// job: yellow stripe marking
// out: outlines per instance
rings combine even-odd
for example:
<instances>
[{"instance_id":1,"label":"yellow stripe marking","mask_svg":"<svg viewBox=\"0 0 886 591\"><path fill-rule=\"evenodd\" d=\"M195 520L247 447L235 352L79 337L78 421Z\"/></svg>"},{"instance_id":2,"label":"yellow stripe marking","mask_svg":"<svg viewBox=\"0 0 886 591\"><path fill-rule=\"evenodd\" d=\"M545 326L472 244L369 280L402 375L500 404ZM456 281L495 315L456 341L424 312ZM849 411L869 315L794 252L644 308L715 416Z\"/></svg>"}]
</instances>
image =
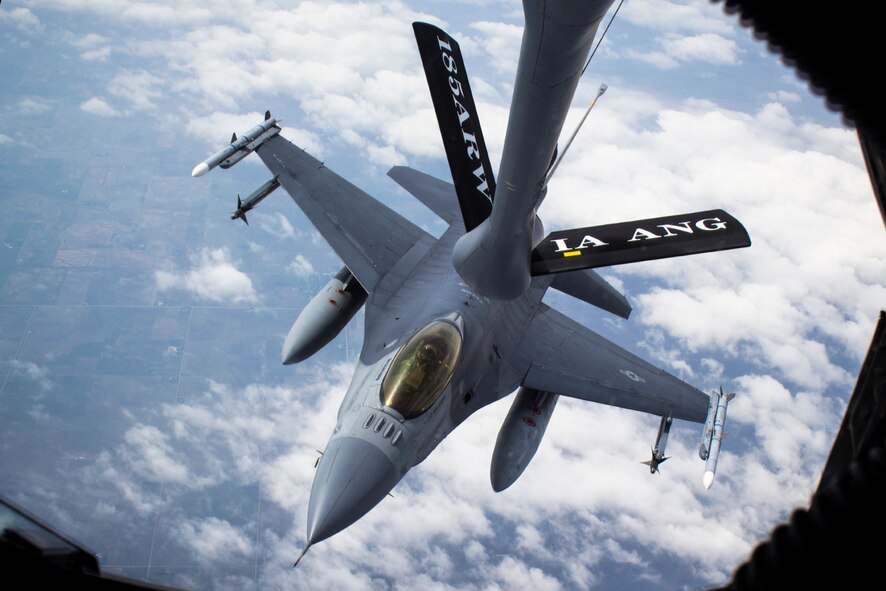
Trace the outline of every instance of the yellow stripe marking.
<instances>
[{"instance_id":1,"label":"yellow stripe marking","mask_svg":"<svg viewBox=\"0 0 886 591\"><path fill-rule=\"evenodd\" d=\"M563 253L563 256L566 257L576 256L581 255L581 251L576 250L574 251L568 251Z\"/></svg>"}]
</instances>

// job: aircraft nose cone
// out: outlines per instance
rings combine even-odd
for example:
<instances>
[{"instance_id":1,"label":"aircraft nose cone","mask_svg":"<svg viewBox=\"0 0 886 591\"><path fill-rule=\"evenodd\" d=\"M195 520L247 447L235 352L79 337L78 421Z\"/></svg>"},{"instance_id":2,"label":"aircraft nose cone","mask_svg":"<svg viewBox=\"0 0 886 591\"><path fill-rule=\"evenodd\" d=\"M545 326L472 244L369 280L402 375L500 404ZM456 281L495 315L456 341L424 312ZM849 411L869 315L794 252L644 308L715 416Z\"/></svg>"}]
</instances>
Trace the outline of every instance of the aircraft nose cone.
<instances>
[{"instance_id":1,"label":"aircraft nose cone","mask_svg":"<svg viewBox=\"0 0 886 591\"><path fill-rule=\"evenodd\" d=\"M313 482L308 511L307 540L310 545L323 540L351 525L381 501L398 481L398 474L393 464L379 448L364 440L352 437L342 437L331 441L324 453Z\"/></svg>"}]
</instances>

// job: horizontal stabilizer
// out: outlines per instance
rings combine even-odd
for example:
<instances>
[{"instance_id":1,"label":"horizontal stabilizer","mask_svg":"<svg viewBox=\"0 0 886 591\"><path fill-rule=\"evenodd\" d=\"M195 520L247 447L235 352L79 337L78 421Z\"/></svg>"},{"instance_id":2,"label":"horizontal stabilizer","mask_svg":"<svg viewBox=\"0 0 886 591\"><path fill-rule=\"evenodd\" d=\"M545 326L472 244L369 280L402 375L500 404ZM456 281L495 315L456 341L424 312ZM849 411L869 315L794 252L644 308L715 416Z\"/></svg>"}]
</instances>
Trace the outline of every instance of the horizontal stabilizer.
<instances>
[{"instance_id":1,"label":"horizontal stabilizer","mask_svg":"<svg viewBox=\"0 0 886 591\"><path fill-rule=\"evenodd\" d=\"M625 319L629 317L632 309L626 298L596 272L590 269L557 274L551 287Z\"/></svg>"},{"instance_id":2,"label":"horizontal stabilizer","mask_svg":"<svg viewBox=\"0 0 886 591\"><path fill-rule=\"evenodd\" d=\"M531 272L533 276L695 254L751 246L749 234L738 220L722 210L706 211L553 232L546 237L532 252Z\"/></svg>"},{"instance_id":3,"label":"horizontal stabilizer","mask_svg":"<svg viewBox=\"0 0 886 591\"><path fill-rule=\"evenodd\" d=\"M491 214L495 185L494 177L458 43L438 27L426 23L414 22L413 27L435 110L466 230L470 231L481 223Z\"/></svg>"},{"instance_id":4,"label":"horizontal stabilizer","mask_svg":"<svg viewBox=\"0 0 886 591\"><path fill-rule=\"evenodd\" d=\"M460 220L455 190L452 184L411 168L403 166L394 166L387 172L388 176L446 222L452 224Z\"/></svg>"}]
</instances>

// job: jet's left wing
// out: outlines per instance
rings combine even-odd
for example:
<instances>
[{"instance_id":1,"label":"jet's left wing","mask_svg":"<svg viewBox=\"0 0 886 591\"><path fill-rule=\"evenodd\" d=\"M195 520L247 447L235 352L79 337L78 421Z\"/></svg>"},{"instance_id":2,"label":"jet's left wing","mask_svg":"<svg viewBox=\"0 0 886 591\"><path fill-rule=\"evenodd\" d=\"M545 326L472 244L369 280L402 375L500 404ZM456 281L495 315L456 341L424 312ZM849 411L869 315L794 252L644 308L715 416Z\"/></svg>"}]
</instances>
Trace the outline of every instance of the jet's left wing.
<instances>
[{"instance_id":1,"label":"jet's left wing","mask_svg":"<svg viewBox=\"0 0 886 591\"><path fill-rule=\"evenodd\" d=\"M366 290L371 292L378 282L418 240L428 234L417 226L327 168L319 161L278 134L266 140L256 150L260 157L312 223Z\"/></svg>"},{"instance_id":2,"label":"jet's left wing","mask_svg":"<svg viewBox=\"0 0 886 591\"><path fill-rule=\"evenodd\" d=\"M523 353L529 356L531 363L522 382L523 386L562 395L649 413L703 423L707 415L710 397L692 386L643 360L546 305L542 304L539 312L531 322L522 344Z\"/></svg>"}]
</instances>

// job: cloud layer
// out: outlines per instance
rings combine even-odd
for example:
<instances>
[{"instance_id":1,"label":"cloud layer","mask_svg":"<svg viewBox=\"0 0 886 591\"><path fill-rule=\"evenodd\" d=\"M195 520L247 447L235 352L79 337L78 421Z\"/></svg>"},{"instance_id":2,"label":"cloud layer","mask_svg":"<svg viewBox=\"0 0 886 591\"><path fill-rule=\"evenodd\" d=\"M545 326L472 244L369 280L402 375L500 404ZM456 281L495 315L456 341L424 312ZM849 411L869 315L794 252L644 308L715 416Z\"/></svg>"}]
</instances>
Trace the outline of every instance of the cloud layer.
<instances>
[{"instance_id":1,"label":"cloud layer","mask_svg":"<svg viewBox=\"0 0 886 591\"><path fill-rule=\"evenodd\" d=\"M234 564L251 566L250 576L216 574L218 588L464 589L671 588L719 582L791 507L806 504L836 429L847 392L884 296L886 245L854 136L820 114L810 118L794 83L761 90L741 105L731 97L694 94L701 64L738 80L756 51L717 7L695 2L627 3L621 17L631 27L608 40L604 50L624 72L601 101L552 183L541 215L550 230L724 206L747 226L755 245L749 249L607 270L628 291L636 310L632 326L603 319L596 328L706 388L723 383L739 392L730 410L731 431L713 490L702 491L697 426L675 426L662 476L651 477L637 462L647 458L657 420L634 413L563 399L534 463L511 490L496 496L488 483L489 457L508 402L484 409L456 431L382 503L356 525L313 550L295 573L288 567L302 545L315 449L323 449L350 378L351 365L315 361L293 370L291 385L201 382L194 393L141 415L128 414L121 438L101 454L81 489L111 489L125 512L146 519L162 514L176 523L169 543L183 558L208 569ZM101 64L100 81L72 103L90 115L150 120L203 156L260 120L264 109L279 104L288 120L284 134L313 153L349 162L346 178L379 177L390 163L431 163L445 173L438 133L408 23L419 18L447 26L463 43L494 161L501 151L520 30L519 6L497 3L481 14L463 10L445 23L410 3L303 3L283 10L276 2L255 1L207 8L203 2L149 3L133 0L35 0L28 7L0 11L0 17L26 39L63 26L59 13L102 19L101 35L87 27L58 37L82 64ZM162 294L186 294L199 304L261 305L265 299L238 261L212 237L181 268L159 261L152 287ZM686 86L678 102L651 93L630 73L634 67L666 68ZM302 240L306 232L278 213L257 213L253 240ZM321 266L293 249L280 266L260 272L309 279ZM51 99L27 96L10 108L32 116L56 108ZM197 499L228 498L255 489L256 504L206 508ZM38 366L18 364L9 373L51 389L52 379ZM577 105L590 97L597 83L581 86ZM173 582L196 588L202 582L185 574ZM583 111L576 107L564 128L570 130ZM110 522L121 517L108 509L97 513ZM587 324L598 318L583 310L577 316Z\"/></svg>"}]
</instances>

